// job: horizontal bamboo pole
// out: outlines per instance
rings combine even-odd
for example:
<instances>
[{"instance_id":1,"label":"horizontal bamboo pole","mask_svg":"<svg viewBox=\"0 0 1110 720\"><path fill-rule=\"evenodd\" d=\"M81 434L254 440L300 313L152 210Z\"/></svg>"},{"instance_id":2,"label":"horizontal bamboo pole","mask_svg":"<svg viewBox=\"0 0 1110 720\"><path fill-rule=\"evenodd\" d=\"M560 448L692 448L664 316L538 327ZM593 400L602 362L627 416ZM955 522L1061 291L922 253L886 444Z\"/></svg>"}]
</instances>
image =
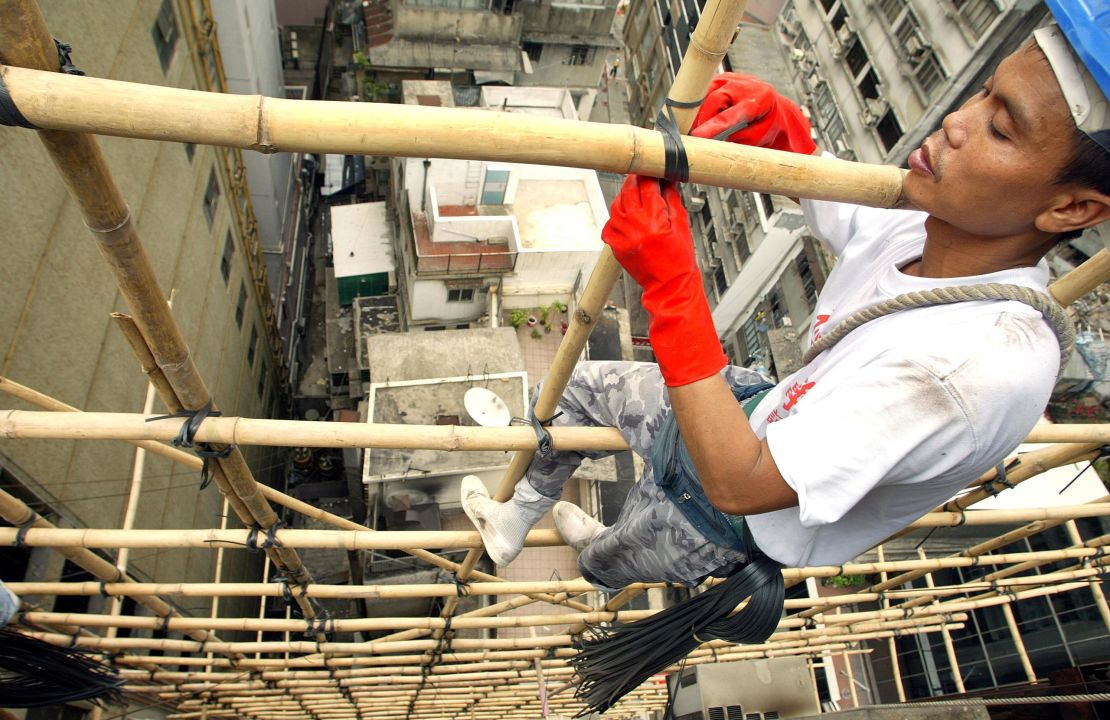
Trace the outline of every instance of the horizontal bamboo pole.
<instances>
[{"instance_id":1,"label":"horizontal bamboo pole","mask_svg":"<svg viewBox=\"0 0 1110 720\"><path fill-rule=\"evenodd\" d=\"M195 435L198 442L243 445L416 449L485 451L492 450L535 449L536 437L533 429L522 427L490 428L486 427L371 424L270 420L227 417L208 417ZM140 414L83 412L67 413L9 410L0 412L0 436L12 439L57 439L169 441L176 437L183 419L150 420ZM617 428L552 427L550 431L556 448L590 450L624 450L629 448Z\"/></svg>"},{"instance_id":2,"label":"horizontal bamboo pole","mask_svg":"<svg viewBox=\"0 0 1110 720\"><path fill-rule=\"evenodd\" d=\"M16 106L32 124L47 129L241 148L263 152L302 152L465 159L546 164L662 177L665 163L662 133L632 126L555 119L523 114L390 104L304 101L257 96L213 93L32 70L18 67L0 67L0 74ZM688 137L684 139L692 182L789 196L836 200L881 207L898 205L905 171L892 167L834 160Z\"/></svg>"},{"instance_id":3,"label":"horizontal bamboo pole","mask_svg":"<svg viewBox=\"0 0 1110 720\"><path fill-rule=\"evenodd\" d=\"M169 530L147 529L122 530L110 529L76 529L35 527L23 533L25 545L33 547L64 547L100 549L117 548L250 548L252 531L239 529L179 529ZM274 533L275 545L287 548L307 548L349 550L380 550L422 548L461 549L482 547L477 531L361 531L282 529ZM1050 509L1022 511L978 511L964 524L996 524L1027 515L1066 517L1085 517L1107 515L1108 505L1099 504L1092 506L1077 506L1066 508L1066 512L1055 513ZM564 542L556 530L531 530L524 541L527 547L560 547ZM961 525L958 513L944 514L929 526ZM14 543L19 528L0 528L0 543ZM849 563L841 567L878 567L879 563ZM905 561L883 563L886 569L905 566ZM256 534L253 542L260 544L266 540L266 535ZM917 562L946 563L945 558ZM840 566L831 566L837 575Z\"/></svg>"},{"instance_id":4,"label":"horizontal bamboo pole","mask_svg":"<svg viewBox=\"0 0 1110 720\"><path fill-rule=\"evenodd\" d=\"M370 530L359 524L299 500L268 486L259 484L259 489L266 499L301 514L340 529L366 531ZM4 376L0 376L0 392L51 411L77 413L82 411L47 395L22 385ZM202 469L202 458L157 441L149 440L131 441L136 446L197 471ZM456 573L459 569L459 564L441 556L424 550L415 549L408 551L412 556L448 571ZM562 597L556 597L540 593L534 599L561 605L586 612L593 610L590 606ZM470 576L482 581L493 582L504 581L500 577L475 570ZM143 369L153 383L153 376L162 376L156 365L149 368L144 362ZM120 315L117 320L122 327L134 328L134 323L125 322Z\"/></svg>"},{"instance_id":5,"label":"horizontal bamboo pole","mask_svg":"<svg viewBox=\"0 0 1110 720\"><path fill-rule=\"evenodd\" d=\"M207 417L196 436L197 441L224 444L297 447L423 449L451 451L534 450L537 446L534 431L523 427L498 428L458 426L338 423L223 417ZM137 413L83 412L21 386L5 378L0 378L0 391L49 408L55 412L9 410L0 412L0 436L15 439L125 440L151 449L149 442L169 442L178 435L183 419L148 420L149 416ZM1044 455L1050 468L1092 451L1091 444L1110 443L1110 424L1042 425L1035 427L1025 441L1037 443L1062 443L1054 448L1046 448L1024 454L1032 468L1041 467L1037 460ZM630 449L618 429L605 427L551 427L554 446L559 449L618 451ZM151 450L174 460L175 448L166 448L170 453Z\"/></svg>"}]
</instances>

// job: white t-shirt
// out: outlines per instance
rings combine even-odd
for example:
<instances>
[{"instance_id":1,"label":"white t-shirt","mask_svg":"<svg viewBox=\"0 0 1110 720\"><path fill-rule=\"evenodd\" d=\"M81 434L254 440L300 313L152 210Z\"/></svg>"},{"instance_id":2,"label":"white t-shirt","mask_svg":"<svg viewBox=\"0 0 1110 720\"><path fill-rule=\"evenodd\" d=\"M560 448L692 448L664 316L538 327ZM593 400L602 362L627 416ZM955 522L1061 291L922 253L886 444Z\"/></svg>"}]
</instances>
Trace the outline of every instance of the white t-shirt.
<instances>
[{"instance_id":1,"label":"white t-shirt","mask_svg":"<svg viewBox=\"0 0 1110 720\"><path fill-rule=\"evenodd\" d=\"M786 483L797 492L800 506L747 517L755 541L771 558L790 566L840 564L864 552L946 500L1005 458L1028 434L1045 408L1059 367L1059 347L1052 330L1035 309L1015 301L983 301L906 310L866 323L775 387L758 405L750 420L754 432L765 439ZM1047 264L971 277L936 279L907 276L898 269L923 254L925 212L874 209L832 202L802 201L810 230L840 257L818 300L812 335L819 337L855 311L908 291L992 282L1015 284L1044 291L1049 277Z\"/></svg>"}]
</instances>

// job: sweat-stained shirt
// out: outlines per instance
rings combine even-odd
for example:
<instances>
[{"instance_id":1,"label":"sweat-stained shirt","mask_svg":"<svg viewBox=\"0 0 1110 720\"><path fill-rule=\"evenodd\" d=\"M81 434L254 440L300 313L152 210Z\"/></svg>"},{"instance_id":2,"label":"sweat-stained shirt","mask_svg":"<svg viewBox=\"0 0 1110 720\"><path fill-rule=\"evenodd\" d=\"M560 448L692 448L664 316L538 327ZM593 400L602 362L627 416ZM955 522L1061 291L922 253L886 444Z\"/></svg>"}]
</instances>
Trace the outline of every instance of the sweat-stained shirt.
<instances>
[{"instance_id":1,"label":"sweat-stained shirt","mask_svg":"<svg viewBox=\"0 0 1110 720\"><path fill-rule=\"evenodd\" d=\"M789 566L841 564L874 546L951 497L1006 457L1029 433L1046 406L1059 367L1059 346L1051 329L1037 310L1017 301L981 301L907 310L865 324L776 386L759 404L750 419L754 432L766 441L786 483L798 493L799 506L746 518L757 543L770 557ZM925 212L874 209L840 203L802 201L809 228L840 258L818 299L810 342L856 311L905 292L982 283L1008 283L1044 291L1049 277L1046 264L971 277L932 279L905 275L898 269L921 256L925 239Z\"/></svg>"}]
</instances>

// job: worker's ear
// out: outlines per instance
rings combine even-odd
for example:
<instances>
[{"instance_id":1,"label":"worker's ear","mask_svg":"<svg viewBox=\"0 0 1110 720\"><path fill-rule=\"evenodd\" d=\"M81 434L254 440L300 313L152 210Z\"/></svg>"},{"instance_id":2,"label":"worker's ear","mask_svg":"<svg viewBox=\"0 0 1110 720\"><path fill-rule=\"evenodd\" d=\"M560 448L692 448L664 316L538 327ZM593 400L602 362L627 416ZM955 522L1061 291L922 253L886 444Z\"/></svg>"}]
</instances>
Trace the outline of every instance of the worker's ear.
<instances>
[{"instance_id":1,"label":"worker's ear","mask_svg":"<svg viewBox=\"0 0 1110 720\"><path fill-rule=\"evenodd\" d=\"M1052 197L1046 207L1034 220L1037 229L1050 234L1062 234L1090 227L1110 219L1110 195L1098 191L1093 188L1078 186L1071 186Z\"/></svg>"}]
</instances>

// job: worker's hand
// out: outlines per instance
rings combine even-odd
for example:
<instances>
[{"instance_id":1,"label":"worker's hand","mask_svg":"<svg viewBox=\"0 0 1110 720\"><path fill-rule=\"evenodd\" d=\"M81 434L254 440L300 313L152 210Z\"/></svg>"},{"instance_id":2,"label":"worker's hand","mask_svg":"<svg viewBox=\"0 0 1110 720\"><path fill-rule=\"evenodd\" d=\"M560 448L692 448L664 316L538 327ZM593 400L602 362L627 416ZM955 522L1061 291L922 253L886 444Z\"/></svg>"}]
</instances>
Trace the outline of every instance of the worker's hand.
<instances>
[{"instance_id":1,"label":"worker's hand","mask_svg":"<svg viewBox=\"0 0 1110 720\"><path fill-rule=\"evenodd\" d=\"M811 125L796 104L776 92L772 86L752 76L723 72L712 79L707 95L697 114L690 134L697 137L729 141L738 144L751 145L804 154L813 154L817 147L811 137Z\"/></svg>"},{"instance_id":2,"label":"worker's hand","mask_svg":"<svg viewBox=\"0 0 1110 720\"><path fill-rule=\"evenodd\" d=\"M676 185L630 174L612 207L610 219L602 231L602 238L612 249L617 260L643 288L642 304L652 317L649 332L652 345L666 384L673 387L703 379L718 372L726 363L705 297L691 237L688 218Z\"/></svg>"}]
</instances>

